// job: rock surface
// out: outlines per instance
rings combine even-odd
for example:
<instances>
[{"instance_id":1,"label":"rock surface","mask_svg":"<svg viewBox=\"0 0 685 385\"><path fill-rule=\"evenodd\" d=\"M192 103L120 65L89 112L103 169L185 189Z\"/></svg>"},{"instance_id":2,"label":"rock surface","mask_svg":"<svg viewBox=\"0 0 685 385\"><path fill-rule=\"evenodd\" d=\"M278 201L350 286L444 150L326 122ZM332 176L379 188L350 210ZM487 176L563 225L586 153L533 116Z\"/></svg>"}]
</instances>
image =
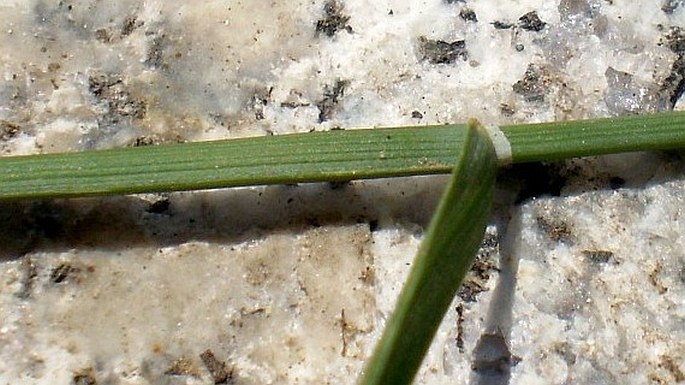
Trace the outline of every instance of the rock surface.
<instances>
[{"instance_id":1,"label":"rock surface","mask_svg":"<svg viewBox=\"0 0 685 385\"><path fill-rule=\"evenodd\" d=\"M477 117L486 123L501 124L601 117L685 108L685 6L682 1L623 2L592 0L522 1L389 1L325 0L275 3L238 1L59 1L28 0L0 2L0 155L71 151L360 127L439 124ZM265 384L354 383L383 328L446 180L446 176L374 181L66 200L0 203L0 384ZM503 173L499 215L488 229L479 258L439 330L416 384L673 384L685 382L685 170L682 152L629 154L516 167Z\"/></svg>"}]
</instances>

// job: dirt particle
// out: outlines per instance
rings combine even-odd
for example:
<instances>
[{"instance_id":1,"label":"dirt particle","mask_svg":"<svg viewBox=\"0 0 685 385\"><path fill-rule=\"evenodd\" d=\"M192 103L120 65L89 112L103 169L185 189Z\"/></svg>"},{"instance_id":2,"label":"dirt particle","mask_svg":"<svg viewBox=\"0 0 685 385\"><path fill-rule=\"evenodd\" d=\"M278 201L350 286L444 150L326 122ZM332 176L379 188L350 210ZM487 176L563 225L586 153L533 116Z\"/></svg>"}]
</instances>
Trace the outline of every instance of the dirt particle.
<instances>
[{"instance_id":1,"label":"dirt particle","mask_svg":"<svg viewBox=\"0 0 685 385\"><path fill-rule=\"evenodd\" d=\"M341 353L341 357L345 357L347 355L347 351L348 339L347 334L349 326L345 316L345 309L342 309L341 312L339 324L340 324L340 331L342 343Z\"/></svg>"},{"instance_id":2,"label":"dirt particle","mask_svg":"<svg viewBox=\"0 0 685 385\"><path fill-rule=\"evenodd\" d=\"M171 376L192 376L197 377L198 375L197 370L191 361L185 357L181 357L173 362L169 368L163 373Z\"/></svg>"},{"instance_id":3,"label":"dirt particle","mask_svg":"<svg viewBox=\"0 0 685 385\"><path fill-rule=\"evenodd\" d=\"M323 93L323 99L317 102L316 105L320 110L319 117L319 123L329 120L332 116L336 106L340 99L344 94L346 88L349 84L349 80L342 80L338 79L333 86L325 85Z\"/></svg>"},{"instance_id":4,"label":"dirt particle","mask_svg":"<svg viewBox=\"0 0 685 385\"><path fill-rule=\"evenodd\" d=\"M20 127L18 124L5 120L0 120L0 140L7 140L15 137L20 131Z\"/></svg>"},{"instance_id":5,"label":"dirt particle","mask_svg":"<svg viewBox=\"0 0 685 385\"><path fill-rule=\"evenodd\" d=\"M232 383L233 375L233 370L228 370L225 362L217 359L211 350L209 349L199 355L203 363L209 372L215 384L227 384Z\"/></svg>"},{"instance_id":6,"label":"dirt particle","mask_svg":"<svg viewBox=\"0 0 685 385\"><path fill-rule=\"evenodd\" d=\"M610 262L613 264L618 264L618 261L614 257L614 253L610 251L604 250L583 250L582 253L585 258L592 263L597 264L606 264Z\"/></svg>"},{"instance_id":7,"label":"dirt particle","mask_svg":"<svg viewBox=\"0 0 685 385\"><path fill-rule=\"evenodd\" d=\"M506 103L501 103L500 106L500 113L505 116L509 117L514 115L516 111L515 110L512 106Z\"/></svg>"},{"instance_id":8,"label":"dirt particle","mask_svg":"<svg viewBox=\"0 0 685 385\"><path fill-rule=\"evenodd\" d=\"M270 87L256 90L252 98L252 108L254 111L256 121L257 120L263 120L265 117L264 113L264 109L268 104L274 87Z\"/></svg>"},{"instance_id":9,"label":"dirt particle","mask_svg":"<svg viewBox=\"0 0 685 385\"><path fill-rule=\"evenodd\" d=\"M156 136L152 135L154 136L141 136L136 138L132 145L134 147L141 147L154 145L158 145L162 142L161 139Z\"/></svg>"},{"instance_id":10,"label":"dirt particle","mask_svg":"<svg viewBox=\"0 0 685 385\"><path fill-rule=\"evenodd\" d=\"M30 298L33 291L33 288L35 283L35 279L38 275L38 271L37 267L30 256L25 256L21 262L20 267L22 274L20 280L21 284L21 288L16 294L17 298L25 299Z\"/></svg>"},{"instance_id":11,"label":"dirt particle","mask_svg":"<svg viewBox=\"0 0 685 385\"><path fill-rule=\"evenodd\" d=\"M458 304L456 308L457 316L457 334L455 339L457 347L460 353L464 354L464 337L463 339L464 332L464 328L463 324L465 320L464 317L464 304Z\"/></svg>"},{"instance_id":12,"label":"dirt particle","mask_svg":"<svg viewBox=\"0 0 685 385\"><path fill-rule=\"evenodd\" d=\"M95 385L97 384L95 376L92 369L88 368L78 372L73 375L72 380L73 385Z\"/></svg>"},{"instance_id":13,"label":"dirt particle","mask_svg":"<svg viewBox=\"0 0 685 385\"><path fill-rule=\"evenodd\" d=\"M524 97L526 101L533 102L542 102L549 91L549 80L544 70L540 67L531 63L526 70L522 79L513 84L512 88L514 92Z\"/></svg>"},{"instance_id":14,"label":"dirt particle","mask_svg":"<svg viewBox=\"0 0 685 385\"><path fill-rule=\"evenodd\" d=\"M322 33L329 37L334 36L338 31L345 30L349 33L353 32L352 28L348 24L350 17L343 14L343 6L338 0L328 0L324 6L324 18L317 21L315 29L317 38Z\"/></svg>"},{"instance_id":15,"label":"dirt particle","mask_svg":"<svg viewBox=\"0 0 685 385\"><path fill-rule=\"evenodd\" d=\"M116 74L109 75L105 74L94 74L89 77L89 90L96 99L99 104L107 109L106 120L114 124L124 117L129 117L137 119L143 118L147 110L147 106L146 102L133 96L124 83L121 76Z\"/></svg>"},{"instance_id":16,"label":"dirt particle","mask_svg":"<svg viewBox=\"0 0 685 385\"><path fill-rule=\"evenodd\" d=\"M142 21L138 21L136 17L137 16L128 16L124 21L122 25L120 35L121 33L121 37L129 36L131 34L138 28L142 26L145 23Z\"/></svg>"},{"instance_id":17,"label":"dirt particle","mask_svg":"<svg viewBox=\"0 0 685 385\"><path fill-rule=\"evenodd\" d=\"M165 34L161 34L154 37L151 41L148 48L147 53L147 57L144 62L147 66L153 69L162 69L166 67L164 60L165 54L165 49L169 43L168 39Z\"/></svg>"},{"instance_id":18,"label":"dirt particle","mask_svg":"<svg viewBox=\"0 0 685 385\"><path fill-rule=\"evenodd\" d=\"M667 355L662 355L660 364L659 362L659 367L663 368L671 374L676 383L681 383L679 382L685 381L685 374L680 368L676 361L671 357Z\"/></svg>"},{"instance_id":19,"label":"dirt particle","mask_svg":"<svg viewBox=\"0 0 685 385\"><path fill-rule=\"evenodd\" d=\"M660 42L661 45L665 44L672 52L677 53L685 53L685 29L678 26L671 26L666 32Z\"/></svg>"},{"instance_id":20,"label":"dirt particle","mask_svg":"<svg viewBox=\"0 0 685 385\"><path fill-rule=\"evenodd\" d=\"M657 262L656 266L650 273L648 277L650 282L657 290L659 294L664 294L668 291L667 287L662 284L660 277L662 271L662 267L661 263Z\"/></svg>"},{"instance_id":21,"label":"dirt particle","mask_svg":"<svg viewBox=\"0 0 685 385\"><path fill-rule=\"evenodd\" d=\"M667 94L672 108L682 96L685 91L685 30L679 27L671 27L661 40L660 44L664 44L673 52L677 54L677 57L671 65L670 72L666 78L662 81L661 90L663 93Z\"/></svg>"},{"instance_id":22,"label":"dirt particle","mask_svg":"<svg viewBox=\"0 0 685 385\"><path fill-rule=\"evenodd\" d=\"M478 22L476 12L469 8L463 8L462 10L461 8L459 15L461 19L467 22Z\"/></svg>"},{"instance_id":23,"label":"dirt particle","mask_svg":"<svg viewBox=\"0 0 685 385\"><path fill-rule=\"evenodd\" d=\"M272 271L269 265L265 261L261 259L257 259L246 264L246 273L244 277L246 282L254 286L262 287L272 280Z\"/></svg>"},{"instance_id":24,"label":"dirt particle","mask_svg":"<svg viewBox=\"0 0 685 385\"><path fill-rule=\"evenodd\" d=\"M572 233L569 225L564 221L558 218L550 219L543 216L537 216L536 221L538 226L552 241L557 242L570 242L572 238Z\"/></svg>"},{"instance_id":25,"label":"dirt particle","mask_svg":"<svg viewBox=\"0 0 685 385\"><path fill-rule=\"evenodd\" d=\"M110 32L106 29L104 28L100 28L102 29L97 29L94 34L95 34L96 41L97 40L103 43L107 43L111 42L112 38L112 36Z\"/></svg>"},{"instance_id":26,"label":"dirt particle","mask_svg":"<svg viewBox=\"0 0 685 385\"><path fill-rule=\"evenodd\" d=\"M518 19L519 23L519 27L524 30L529 31L538 32L544 29L547 24L541 20L538 15L536 11L532 11L525 14Z\"/></svg>"},{"instance_id":27,"label":"dirt particle","mask_svg":"<svg viewBox=\"0 0 685 385\"><path fill-rule=\"evenodd\" d=\"M465 40L459 40L448 42L441 40L435 40L429 39L424 36L419 36L419 51L421 55L421 60L426 60L432 64L449 64L453 63L459 58L466 62L468 58L468 52L466 48Z\"/></svg>"},{"instance_id":28,"label":"dirt particle","mask_svg":"<svg viewBox=\"0 0 685 385\"><path fill-rule=\"evenodd\" d=\"M567 342L561 342L553 344L553 351L561 357L568 365L573 365L577 362L578 356L573 350L573 347Z\"/></svg>"},{"instance_id":29,"label":"dirt particle","mask_svg":"<svg viewBox=\"0 0 685 385\"><path fill-rule=\"evenodd\" d=\"M515 25L512 23L501 21L495 21L491 23L495 29L501 30L513 28L512 27Z\"/></svg>"},{"instance_id":30,"label":"dirt particle","mask_svg":"<svg viewBox=\"0 0 685 385\"><path fill-rule=\"evenodd\" d=\"M457 291L457 295L465 302L476 302L478 294L488 290L487 283L490 278L493 271L500 271L494 259L499 251L499 245L496 232L487 231L485 235L471 268L464 279L463 283Z\"/></svg>"},{"instance_id":31,"label":"dirt particle","mask_svg":"<svg viewBox=\"0 0 685 385\"><path fill-rule=\"evenodd\" d=\"M472 277L466 277L457 292L457 295L465 302L469 303L476 302L478 294L488 290L488 288L484 286L477 280Z\"/></svg>"},{"instance_id":32,"label":"dirt particle","mask_svg":"<svg viewBox=\"0 0 685 385\"><path fill-rule=\"evenodd\" d=\"M411 117L417 119L421 119L423 118L423 114L419 111L417 110L413 110L411 114Z\"/></svg>"},{"instance_id":33,"label":"dirt particle","mask_svg":"<svg viewBox=\"0 0 685 385\"><path fill-rule=\"evenodd\" d=\"M665 13L670 15L671 14L679 7L684 5L685 4L685 0L665 0L661 6L661 10Z\"/></svg>"},{"instance_id":34,"label":"dirt particle","mask_svg":"<svg viewBox=\"0 0 685 385\"><path fill-rule=\"evenodd\" d=\"M678 57L671 66L671 72L664 80L662 84L662 90L667 93L672 109L685 92L685 53L678 55Z\"/></svg>"},{"instance_id":35,"label":"dirt particle","mask_svg":"<svg viewBox=\"0 0 685 385\"><path fill-rule=\"evenodd\" d=\"M73 266L68 263L61 263L52 269L50 275L50 282L54 284L66 283L66 281L70 279L75 277L79 272L80 274L81 269Z\"/></svg>"}]
</instances>

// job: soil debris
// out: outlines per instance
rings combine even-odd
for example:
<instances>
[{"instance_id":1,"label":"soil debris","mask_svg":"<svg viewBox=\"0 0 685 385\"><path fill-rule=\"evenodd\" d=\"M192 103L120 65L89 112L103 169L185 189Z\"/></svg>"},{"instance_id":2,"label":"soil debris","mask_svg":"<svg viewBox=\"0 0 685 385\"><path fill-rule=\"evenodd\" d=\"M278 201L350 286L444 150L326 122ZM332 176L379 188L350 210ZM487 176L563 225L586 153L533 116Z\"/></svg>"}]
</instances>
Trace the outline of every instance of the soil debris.
<instances>
[{"instance_id":1,"label":"soil debris","mask_svg":"<svg viewBox=\"0 0 685 385\"><path fill-rule=\"evenodd\" d=\"M499 21L495 21L491 23L495 29L501 30L505 29L509 29L513 27L515 25L514 24L507 22Z\"/></svg>"},{"instance_id":2,"label":"soil debris","mask_svg":"<svg viewBox=\"0 0 685 385\"><path fill-rule=\"evenodd\" d=\"M171 366L163 374L174 376L191 376L196 377L198 376L197 371L192 362L188 358L182 357L173 362Z\"/></svg>"},{"instance_id":3,"label":"soil debris","mask_svg":"<svg viewBox=\"0 0 685 385\"><path fill-rule=\"evenodd\" d=\"M426 60L432 64L449 64L453 63L459 58L465 61L468 59L468 52L466 48L465 40L459 40L448 42L441 40L435 40L429 39L424 36L419 36L419 50L422 57L421 60Z\"/></svg>"},{"instance_id":4,"label":"soil debris","mask_svg":"<svg viewBox=\"0 0 685 385\"><path fill-rule=\"evenodd\" d=\"M547 24L540 19L536 11L532 11L525 14L518 19L520 28L527 31L538 32L543 30Z\"/></svg>"},{"instance_id":5,"label":"soil debris","mask_svg":"<svg viewBox=\"0 0 685 385\"><path fill-rule=\"evenodd\" d=\"M671 65L670 73L663 81L661 85L661 90L668 95L671 109L672 109L685 92L685 29L676 26L668 29L660 44L664 44L673 52L677 54L675 61Z\"/></svg>"},{"instance_id":6,"label":"soil debris","mask_svg":"<svg viewBox=\"0 0 685 385\"><path fill-rule=\"evenodd\" d=\"M106 118L109 122L114 123L118 122L122 117L129 117L137 119L141 119L145 116L147 109L147 105L145 101L135 98L124 83L121 75L115 74L110 75L98 73L89 76L89 90L96 99L100 105L107 109Z\"/></svg>"},{"instance_id":7,"label":"soil debris","mask_svg":"<svg viewBox=\"0 0 685 385\"><path fill-rule=\"evenodd\" d=\"M673 14L675 10L679 7L684 5L685 4L685 0L665 0L662 5L661 8L662 11L667 14Z\"/></svg>"},{"instance_id":8,"label":"soil debris","mask_svg":"<svg viewBox=\"0 0 685 385\"><path fill-rule=\"evenodd\" d=\"M469 22L478 22L476 12L469 8L464 8L460 11L459 15L462 20Z\"/></svg>"},{"instance_id":9,"label":"soil debris","mask_svg":"<svg viewBox=\"0 0 685 385\"><path fill-rule=\"evenodd\" d=\"M547 234L550 239L555 242L570 242L572 239L572 232L569 225L564 221L557 218L551 219L544 216L538 216L536 219L537 224L540 229Z\"/></svg>"},{"instance_id":10,"label":"soil debris","mask_svg":"<svg viewBox=\"0 0 685 385\"><path fill-rule=\"evenodd\" d=\"M227 384L232 383L233 375L233 370L228 370L225 362L217 359L211 350L208 349L204 352L200 354L200 358L210 373L215 384Z\"/></svg>"},{"instance_id":11,"label":"soil debris","mask_svg":"<svg viewBox=\"0 0 685 385\"><path fill-rule=\"evenodd\" d=\"M20 131L20 127L18 124L5 120L0 120L0 140L7 140L15 137Z\"/></svg>"},{"instance_id":12,"label":"soil debris","mask_svg":"<svg viewBox=\"0 0 685 385\"><path fill-rule=\"evenodd\" d=\"M320 110L319 117L319 123L329 120L332 116L339 99L343 96L346 88L349 84L350 81L338 79L333 86L324 86L323 99L317 102L316 105Z\"/></svg>"},{"instance_id":13,"label":"soil debris","mask_svg":"<svg viewBox=\"0 0 685 385\"><path fill-rule=\"evenodd\" d=\"M615 263L613 264L618 264L618 261L614 257L614 253L610 251L604 250L583 250L582 253L585 258L591 262L595 264L606 264L610 262Z\"/></svg>"},{"instance_id":14,"label":"soil debris","mask_svg":"<svg viewBox=\"0 0 685 385\"><path fill-rule=\"evenodd\" d=\"M531 63L526 70L522 79L516 82L512 87L514 92L524 97L527 102L540 102L544 101L545 97L549 92L549 81L543 69L536 65Z\"/></svg>"},{"instance_id":15,"label":"soil debris","mask_svg":"<svg viewBox=\"0 0 685 385\"><path fill-rule=\"evenodd\" d=\"M68 279L72 278L80 272L80 269L71 265L68 263L61 263L52 269L50 275L50 283L56 284L65 283Z\"/></svg>"},{"instance_id":16,"label":"soil debris","mask_svg":"<svg viewBox=\"0 0 685 385\"><path fill-rule=\"evenodd\" d=\"M328 0L324 6L324 18L317 21L315 30L317 38L322 33L329 37L333 37L338 31L345 30L349 33L353 32L352 28L348 23L350 17L343 14L343 6L338 0Z\"/></svg>"},{"instance_id":17,"label":"soil debris","mask_svg":"<svg viewBox=\"0 0 685 385\"><path fill-rule=\"evenodd\" d=\"M144 21L138 21L136 16L130 16L126 18L123 23L120 34L122 38L123 37L131 35L136 29L144 25Z\"/></svg>"},{"instance_id":18,"label":"soil debris","mask_svg":"<svg viewBox=\"0 0 685 385\"><path fill-rule=\"evenodd\" d=\"M73 382L73 385L96 385L97 382L92 369L90 368L75 373L72 378Z\"/></svg>"}]
</instances>

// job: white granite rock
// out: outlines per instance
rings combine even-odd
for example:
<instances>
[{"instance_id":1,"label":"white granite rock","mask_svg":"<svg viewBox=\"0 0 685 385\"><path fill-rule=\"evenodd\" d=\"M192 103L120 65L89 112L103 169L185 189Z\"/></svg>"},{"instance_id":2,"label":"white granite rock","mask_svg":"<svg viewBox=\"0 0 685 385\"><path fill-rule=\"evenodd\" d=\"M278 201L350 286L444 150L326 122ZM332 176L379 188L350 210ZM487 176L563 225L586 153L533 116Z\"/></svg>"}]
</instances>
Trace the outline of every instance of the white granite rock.
<instances>
[{"instance_id":1,"label":"white granite rock","mask_svg":"<svg viewBox=\"0 0 685 385\"><path fill-rule=\"evenodd\" d=\"M496 124L574 119L682 109L685 68L685 6L682 1L527 0L504 3L489 0L252 2L240 1L28 1L0 1L0 154L15 155L304 132L327 129L462 122L472 117ZM359 182L342 185L320 184L0 204L0 384L265 384L354 383L383 328L446 180L445 176ZM475 266L443 322L415 383L422 384L673 384L685 382L685 185L682 152L586 158L504 171L499 208Z\"/></svg>"}]
</instances>

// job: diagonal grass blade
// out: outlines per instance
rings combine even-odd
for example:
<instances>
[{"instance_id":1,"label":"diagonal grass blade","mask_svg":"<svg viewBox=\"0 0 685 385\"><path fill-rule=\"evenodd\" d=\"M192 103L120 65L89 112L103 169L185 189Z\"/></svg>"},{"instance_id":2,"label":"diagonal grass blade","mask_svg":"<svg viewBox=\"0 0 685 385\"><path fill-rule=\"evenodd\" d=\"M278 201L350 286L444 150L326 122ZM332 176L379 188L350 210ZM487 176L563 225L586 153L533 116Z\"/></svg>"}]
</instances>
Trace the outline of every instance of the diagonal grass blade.
<instances>
[{"instance_id":1,"label":"diagonal grass blade","mask_svg":"<svg viewBox=\"0 0 685 385\"><path fill-rule=\"evenodd\" d=\"M412 269L400 295L397 304L362 378L361 385L410 384L446 311L471 264L481 241L490 211L494 189L497 161L492 143L486 133L475 123L469 125L467 136L462 146L455 149L458 154L451 182L443 196L416 257Z\"/></svg>"}]
</instances>

